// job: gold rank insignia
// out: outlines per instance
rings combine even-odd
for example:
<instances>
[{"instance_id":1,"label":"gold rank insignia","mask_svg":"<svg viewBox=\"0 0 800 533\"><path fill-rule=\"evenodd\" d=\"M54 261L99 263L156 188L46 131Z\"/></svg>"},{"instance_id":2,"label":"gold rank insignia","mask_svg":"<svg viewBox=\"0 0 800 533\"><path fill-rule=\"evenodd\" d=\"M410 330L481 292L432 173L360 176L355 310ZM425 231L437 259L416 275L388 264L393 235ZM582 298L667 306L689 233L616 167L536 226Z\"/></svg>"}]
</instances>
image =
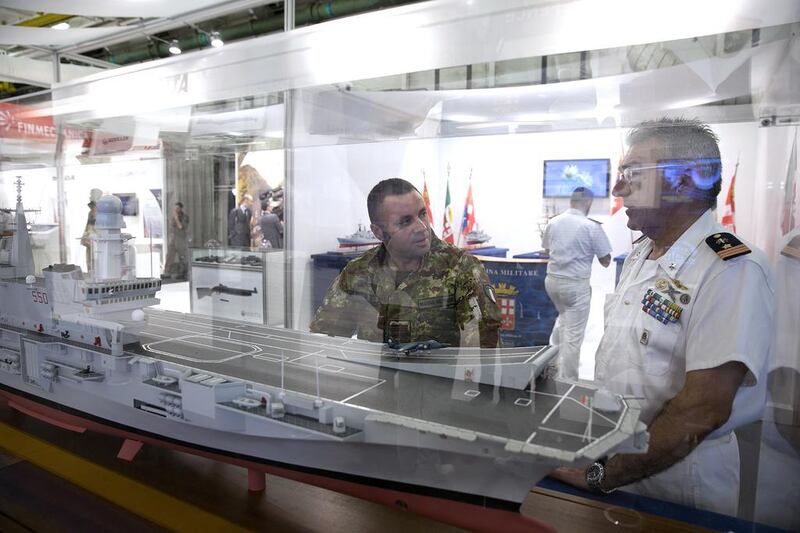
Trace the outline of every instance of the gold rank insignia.
<instances>
[{"instance_id":1,"label":"gold rank insignia","mask_svg":"<svg viewBox=\"0 0 800 533\"><path fill-rule=\"evenodd\" d=\"M671 282L675 285L675 287L682 291L688 291L688 287L679 280L675 278L670 278Z\"/></svg>"},{"instance_id":2,"label":"gold rank insignia","mask_svg":"<svg viewBox=\"0 0 800 533\"><path fill-rule=\"evenodd\" d=\"M748 254L752 251L736 237L729 233L716 233L706 238L705 242L720 258L726 261L739 256Z\"/></svg>"}]
</instances>

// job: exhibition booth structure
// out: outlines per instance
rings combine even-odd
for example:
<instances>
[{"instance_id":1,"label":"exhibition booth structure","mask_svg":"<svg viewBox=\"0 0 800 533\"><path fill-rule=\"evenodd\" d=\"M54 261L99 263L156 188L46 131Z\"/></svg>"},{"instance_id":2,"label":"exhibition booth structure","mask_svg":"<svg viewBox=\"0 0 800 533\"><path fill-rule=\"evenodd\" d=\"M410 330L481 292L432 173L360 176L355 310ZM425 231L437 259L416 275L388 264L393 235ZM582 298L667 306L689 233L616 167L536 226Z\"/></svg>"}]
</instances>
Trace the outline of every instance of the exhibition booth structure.
<instances>
[{"instance_id":1,"label":"exhibition booth structure","mask_svg":"<svg viewBox=\"0 0 800 533\"><path fill-rule=\"evenodd\" d=\"M196 450L249 468L254 489L260 472L273 472L407 509L474 530L549 528L517 510L529 490L558 466L584 470L606 459L611 480L621 455L652 477L641 483L627 469L622 489L609 495L545 478L549 487L707 527L736 530L759 523L786 529L800 528L791 506L800 496L800 464L800 348L796 326L800 318L800 202L797 146L800 139L800 6L791 1L672 3L513 0L509 2L434 0L323 23L181 56L120 68L61 84L46 93L0 103L0 207L4 208L0 249L0 394L42 414L116 428L126 439ZM572 304L554 303L557 249L545 229L572 206L578 188L593 199L586 215L609 244L601 253L567 238L591 260L591 274L564 278L588 290L577 376L561 374ZM662 413L701 373L724 367L737 369L730 391L717 379L707 400L727 413L709 428L686 437L690 450L671 443ZM386 178L402 178L417 190L394 196L409 199L413 216L387 221L390 202L367 208L371 189ZM631 136L645 120L678 125L695 118L719 153L684 138ZM671 475L704 478L693 488L657 489ZM700 202L709 210L688 220L686 206ZM653 268L651 285L638 278ZM607 269L598 259L616 259Z\"/></svg>"}]
</instances>

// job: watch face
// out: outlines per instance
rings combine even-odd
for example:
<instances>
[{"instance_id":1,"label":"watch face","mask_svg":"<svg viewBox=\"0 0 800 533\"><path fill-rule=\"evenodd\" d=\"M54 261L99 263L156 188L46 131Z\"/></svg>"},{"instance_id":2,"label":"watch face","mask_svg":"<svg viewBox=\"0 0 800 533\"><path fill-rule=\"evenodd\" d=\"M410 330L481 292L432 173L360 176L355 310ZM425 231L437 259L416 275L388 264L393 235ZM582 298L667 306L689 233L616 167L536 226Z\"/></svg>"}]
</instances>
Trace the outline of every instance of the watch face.
<instances>
[{"instance_id":1,"label":"watch face","mask_svg":"<svg viewBox=\"0 0 800 533\"><path fill-rule=\"evenodd\" d=\"M598 486L602 480L604 476L604 469L602 465L598 463L594 463L587 468L586 475L586 479L587 483L591 486Z\"/></svg>"}]
</instances>

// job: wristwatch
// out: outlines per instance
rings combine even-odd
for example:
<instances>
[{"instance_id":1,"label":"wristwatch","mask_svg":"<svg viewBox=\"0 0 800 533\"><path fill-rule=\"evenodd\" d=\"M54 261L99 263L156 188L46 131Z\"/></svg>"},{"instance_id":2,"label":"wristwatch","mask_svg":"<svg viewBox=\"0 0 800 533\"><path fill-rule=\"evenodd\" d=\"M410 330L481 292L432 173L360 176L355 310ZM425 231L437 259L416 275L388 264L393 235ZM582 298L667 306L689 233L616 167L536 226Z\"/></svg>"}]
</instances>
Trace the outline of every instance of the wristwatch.
<instances>
[{"instance_id":1,"label":"wristwatch","mask_svg":"<svg viewBox=\"0 0 800 533\"><path fill-rule=\"evenodd\" d=\"M588 486L591 491L600 494L608 494L614 491L612 490L606 490L602 488L602 484L605 478L606 472L605 466L606 462L606 458L601 458L586 468L585 475L585 479Z\"/></svg>"}]
</instances>

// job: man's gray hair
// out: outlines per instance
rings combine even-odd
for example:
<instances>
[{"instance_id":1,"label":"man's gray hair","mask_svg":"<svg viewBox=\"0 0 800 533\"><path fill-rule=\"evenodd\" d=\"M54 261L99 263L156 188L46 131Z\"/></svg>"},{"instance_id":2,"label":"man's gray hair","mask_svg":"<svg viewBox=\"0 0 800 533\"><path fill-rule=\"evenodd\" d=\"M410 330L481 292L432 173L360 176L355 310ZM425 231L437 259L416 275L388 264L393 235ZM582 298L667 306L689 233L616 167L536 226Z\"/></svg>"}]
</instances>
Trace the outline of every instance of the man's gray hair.
<instances>
[{"instance_id":1,"label":"man's gray hair","mask_svg":"<svg viewBox=\"0 0 800 533\"><path fill-rule=\"evenodd\" d=\"M722 168L717 136L708 125L697 119L677 118L666 117L656 120L643 122L632 129L627 136L628 145L639 144L654 139L659 141L663 154L663 160L686 161L695 161L702 162L702 173L709 181L707 188L698 186L705 194L709 207L716 207L716 198L721 189L721 174Z\"/></svg>"}]
</instances>

